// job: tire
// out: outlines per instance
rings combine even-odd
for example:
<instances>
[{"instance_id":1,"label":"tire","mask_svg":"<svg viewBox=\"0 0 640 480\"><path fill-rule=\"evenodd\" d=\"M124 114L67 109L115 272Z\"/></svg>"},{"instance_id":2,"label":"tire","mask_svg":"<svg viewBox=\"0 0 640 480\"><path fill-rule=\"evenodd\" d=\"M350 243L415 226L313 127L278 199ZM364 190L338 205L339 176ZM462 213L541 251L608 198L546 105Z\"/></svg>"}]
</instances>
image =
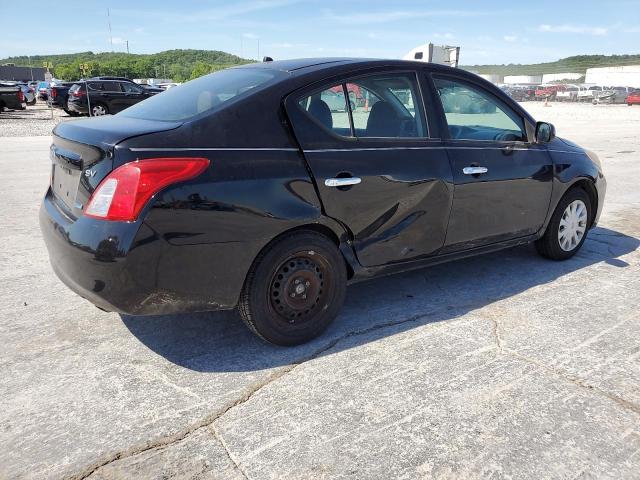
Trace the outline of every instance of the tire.
<instances>
[{"instance_id":1,"label":"tire","mask_svg":"<svg viewBox=\"0 0 640 480\"><path fill-rule=\"evenodd\" d=\"M91 106L91 115L89 116L101 116L109 114L109 112L108 108L105 104L101 103L96 103L92 105Z\"/></svg>"},{"instance_id":2,"label":"tire","mask_svg":"<svg viewBox=\"0 0 640 480\"><path fill-rule=\"evenodd\" d=\"M335 244L323 235L309 231L299 231L284 236L276 240L257 257L247 276L238 307L241 317L250 330L268 342L283 346L293 346L307 342L320 335L335 319L344 301L347 277L345 263Z\"/></svg>"},{"instance_id":3,"label":"tire","mask_svg":"<svg viewBox=\"0 0 640 480\"><path fill-rule=\"evenodd\" d=\"M535 242L536 249L542 256L554 260L566 260L576 254L582 246L587 236L589 227L592 222L592 208L590 198L583 189L576 187L568 191L558 204L543 236ZM561 232L565 232L564 237ZM577 235L572 235L573 231Z\"/></svg>"}]
</instances>

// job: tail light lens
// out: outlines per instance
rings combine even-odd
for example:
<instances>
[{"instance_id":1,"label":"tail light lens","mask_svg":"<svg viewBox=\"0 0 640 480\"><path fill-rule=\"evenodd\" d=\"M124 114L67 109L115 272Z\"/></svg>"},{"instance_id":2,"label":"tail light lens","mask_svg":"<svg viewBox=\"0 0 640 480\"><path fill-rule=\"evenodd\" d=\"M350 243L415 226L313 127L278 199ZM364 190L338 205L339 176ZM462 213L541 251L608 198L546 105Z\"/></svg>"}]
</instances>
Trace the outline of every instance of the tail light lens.
<instances>
[{"instance_id":1,"label":"tail light lens","mask_svg":"<svg viewBox=\"0 0 640 480\"><path fill-rule=\"evenodd\" d=\"M157 158L141 160L125 164L111 172L100 184L91 197L84 212L85 216L111 221L135 221L146 204L157 192L172 184L194 178L202 173L209 166L209 160L204 158Z\"/></svg>"},{"instance_id":2,"label":"tail light lens","mask_svg":"<svg viewBox=\"0 0 640 480\"><path fill-rule=\"evenodd\" d=\"M75 97L80 97L85 95L86 94L84 90L81 90L79 89L71 93Z\"/></svg>"},{"instance_id":3,"label":"tail light lens","mask_svg":"<svg viewBox=\"0 0 640 480\"><path fill-rule=\"evenodd\" d=\"M57 90L55 87L51 89L51 94L52 98L55 98L57 95Z\"/></svg>"},{"instance_id":4,"label":"tail light lens","mask_svg":"<svg viewBox=\"0 0 640 480\"><path fill-rule=\"evenodd\" d=\"M25 98L24 96L24 92L21 90L20 89L17 93L17 95L19 102L23 103Z\"/></svg>"}]
</instances>

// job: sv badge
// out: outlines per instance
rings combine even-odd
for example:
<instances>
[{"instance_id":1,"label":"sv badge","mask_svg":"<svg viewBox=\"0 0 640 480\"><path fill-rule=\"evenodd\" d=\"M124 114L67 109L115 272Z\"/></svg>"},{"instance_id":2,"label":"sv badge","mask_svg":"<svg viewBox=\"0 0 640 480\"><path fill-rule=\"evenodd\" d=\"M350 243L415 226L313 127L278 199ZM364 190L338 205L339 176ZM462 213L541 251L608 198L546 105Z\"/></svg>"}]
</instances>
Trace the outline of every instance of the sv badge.
<instances>
[{"instance_id":1,"label":"sv badge","mask_svg":"<svg viewBox=\"0 0 640 480\"><path fill-rule=\"evenodd\" d=\"M88 177L90 178L95 176L96 175L96 171L91 169L86 169L84 173L86 177Z\"/></svg>"}]
</instances>

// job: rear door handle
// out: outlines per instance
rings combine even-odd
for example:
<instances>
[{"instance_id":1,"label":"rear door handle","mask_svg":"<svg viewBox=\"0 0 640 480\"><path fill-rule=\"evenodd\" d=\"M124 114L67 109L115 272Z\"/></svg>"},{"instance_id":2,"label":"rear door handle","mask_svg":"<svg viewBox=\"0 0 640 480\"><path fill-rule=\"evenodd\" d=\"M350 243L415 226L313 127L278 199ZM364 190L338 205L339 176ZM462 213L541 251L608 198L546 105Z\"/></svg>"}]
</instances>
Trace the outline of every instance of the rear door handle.
<instances>
[{"instance_id":1,"label":"rear door handle","mask_svg":"<svg viewBox=\"0 0 640 480\"><path fill-rule=\"evenodd\" d=\"M469 166L471 167L464 167L462 172L466 175L474 175L483 174L488 172L488 169L485 167L473 166Z\"/></svg>"},{"instance_id":2,"label":"rear door handle","mask_svg":"<svg viewBox=\"0 0 640 480\"><path fill-rule=\"evenodd\" d=\"M329 187L340 187L356 185L361 183L361 178L357 177L348 177L344 178L330 178L325 180L325 185Z\"/></svg>"}]
</instances>

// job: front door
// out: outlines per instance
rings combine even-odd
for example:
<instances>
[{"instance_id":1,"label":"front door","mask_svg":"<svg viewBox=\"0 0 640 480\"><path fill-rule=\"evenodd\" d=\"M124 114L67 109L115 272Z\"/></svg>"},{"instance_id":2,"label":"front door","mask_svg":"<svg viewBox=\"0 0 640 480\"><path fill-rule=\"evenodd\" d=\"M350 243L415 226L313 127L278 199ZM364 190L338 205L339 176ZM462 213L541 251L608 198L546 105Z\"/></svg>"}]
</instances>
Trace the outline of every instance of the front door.
<instances>
[{"instance_id":1,"label":"front door","mask_svg":"<svg viewBox=\"0 0 640 480\"><path fill-rule=\"evenodd\" d=\"M483 87L452 76L434 76L433 80L444 111L448 136L445 142L452 167L455 187L453 203L445 247L445 251L462 250L535 234L543 225L550 203L553 175L552 161L545 146L528 143L524 119L504 102Z\"/></svg>"},{"instance_id":2,"label":"front door","mask_svg":"<svg viewBox=\"0 0 640 480\"><path fill-rule=\"evenodd\" d=\"M451 168L441 141L430 139L428 125L415 72L384 72L338 81L313 90L295 93L286 98L286 107L296 135L315 180L325 213L343 224L349 231L357 257L363 266L376 266L412 260L433 254L443 247L453 194Z\"/></svg>"}]
</instances>

